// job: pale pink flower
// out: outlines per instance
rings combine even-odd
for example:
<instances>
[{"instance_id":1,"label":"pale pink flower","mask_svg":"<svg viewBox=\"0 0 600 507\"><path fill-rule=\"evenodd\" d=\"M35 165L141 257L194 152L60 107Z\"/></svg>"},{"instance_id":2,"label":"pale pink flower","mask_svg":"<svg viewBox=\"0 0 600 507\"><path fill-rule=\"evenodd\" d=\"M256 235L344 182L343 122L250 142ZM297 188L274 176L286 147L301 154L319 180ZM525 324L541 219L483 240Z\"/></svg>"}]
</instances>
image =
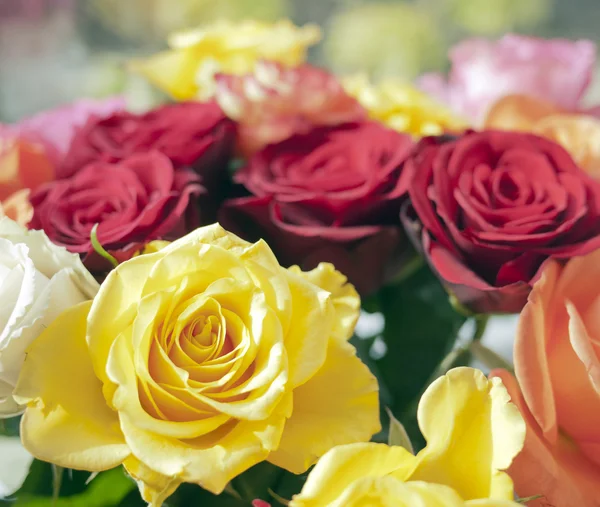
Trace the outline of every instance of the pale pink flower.
<instances>
[{"instance_id":1,"label":"pale pink flower","mask_svg":"<svg viewBox=\"0 0 600 507\"><path fill-rule=\"evenodd\" d=\"M114 112L125 108L125 100L121 97L112 97L104 100L94 100L86 99L53 109L41 112L14 124L0 124L0 138L18 138L43 145L48 156L55 165L59 165L69 147L76 130L84 125L91 116L107 116Z\"/></svg>"},{"instance_id":2,"label":"pale pink flower","mask_svg":"<svg viewBox=\"0 0 600 507\"><path fill-rule=\"evenodd\" d=\"M594 43L588 40L571 41L562 39L542 39L509 34L497 41L475 38L461 42L450 50L451 69L448 77L436 73L423 75L418 82L421 89L450 106L455 112L471 119L478 127L490 106L503 96L514 94L530 95L569 111L580 109L582 96L590 83L596 58L596 48Z\"/></svg>"}]
</instances>

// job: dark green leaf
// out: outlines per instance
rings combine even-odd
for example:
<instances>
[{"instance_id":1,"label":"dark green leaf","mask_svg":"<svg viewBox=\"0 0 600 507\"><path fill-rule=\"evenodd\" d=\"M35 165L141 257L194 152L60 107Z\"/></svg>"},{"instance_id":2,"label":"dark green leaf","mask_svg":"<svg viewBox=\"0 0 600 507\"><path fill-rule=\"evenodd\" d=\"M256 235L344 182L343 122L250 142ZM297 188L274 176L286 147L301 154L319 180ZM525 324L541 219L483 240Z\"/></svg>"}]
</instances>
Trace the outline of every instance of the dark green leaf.
<instances>
[{"instance_id":1,"label":"dark green leaf","mask_svg":"<svg viewBox=\"0 0 600 507\"><path fill-rule=\"evenodd\" d=\"M459 330L465 320L464 316L457 313L450 304L447 293L427 266L422 266L419 270L401 283L385 287L380 291L378 309L385 315L385 327L383 336L387 351L383 357L373 360L374 366L373 371L385 388L382 394L382 404L389 406L392 411L397 414L405 413L413 404L425 387L440 363L453 347ZM414 445L418 443L419 433L416 420L413 416L412 419L402 419Z\"/></svg>"},{"instance_id":2,"label":"dark green leaf","mask_svg":"<svg viewBox=\"0 0 600 507\"><path fill-rule=\"evenodd\" d=\"M409 436L402 423L394 417L393 413L386 407L386 411L390 420L388 439L388 445L393 446L399 446L404 448L413 454L415 453Z\"/></svg>"},{"instance_id":3,"label":"dark green leaf","mask_svg":"<svg viewBox=\"0 0 600 507\"><path fill-rule=\"evenodd\" d=\"M2 505L11 505L15 507L117 507L128 494L137 489L135 483L127 477L121 467L98 474L86 487L85 483L90 474L86 472L77 472L64 469L60 489L60 497L53 499L53 474L51 465L34 460L28 476L22 488L13 496L14 501ZM136 504L126 504L131 507ZM146 505L142 502L139 506ZM139 493L135 492L138 498Z\"/></svg>"},{"instance_id":4,"label":"dark green leaf","mask_svg":"<svg viewBox=\"0 0 600 507\"><path fill-rule=\"evenodd\" d=\"M20 416L19 417L15 417L4 419L0 419L0 436L18 436L19 432Z\"/></svg>"}]
</instances>

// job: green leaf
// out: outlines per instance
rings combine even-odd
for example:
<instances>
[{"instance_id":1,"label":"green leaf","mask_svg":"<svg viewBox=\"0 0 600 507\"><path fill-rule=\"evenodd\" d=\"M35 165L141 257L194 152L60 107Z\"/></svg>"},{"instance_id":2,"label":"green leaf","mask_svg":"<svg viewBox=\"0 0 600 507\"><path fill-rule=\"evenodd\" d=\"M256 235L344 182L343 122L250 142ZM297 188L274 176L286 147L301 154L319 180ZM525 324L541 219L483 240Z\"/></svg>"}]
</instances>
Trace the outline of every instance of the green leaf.
<instances>
[{"instance_id":1,"label":"green leaf","mask_svg":"<svg viewBox=\"0 0 600 507\"><path fill-rule=\"evenodd\" d=\"M391 403L386 403L394 413L402 413L421 392L444 357L452 350L459 330L466 318L455 311L449 302L448 294L427 266L422 266L416 273L400 284L384 287L379 293L379 310L385 315L384 341L387 347L387 352L382 358L375 360L378 370L375 374L381 377L391 395Z\"/></svg>"},{"instance_id":2,"label":"green leaf","mask_svg":"<svg viewBox=\"0 0 600 507\"><path fill-rule=\"evenodd\" d=\"M413 454L414 454L414 450L410 438L403 425L400 421L396 419L392 412L386 406L386 411L390 419L388 441L388 445L393 446L399 446L404 448Z\"/></svg>"},{"instance_id":3,"label":"green leaf","mask_svg":"<svg viewBox=\"0 0 600 507\"><path fill-rule=\"evenodd\" d=\"M15 507L117 507L128 494L135 490L135 494L139 497L135 483L126 475L121 467L98 474L87 486L86 481L90 476L89 472L63 470L61 483L53 482L53 465L34 459L28 476L20 490L11 498L15 499L8 504ZM54 492L58 486L61 495L53 499ZM127 507L133 507L135 503L128 503ZM140 507L147 504L140 502Z\"/></svg>"},{"instance_id":4,"label":"green leaf","mask_svg":"<svg viewBox=\"0 0 600 507\"><path fill-rule=\"evenodd\" d=\"M524 498L521 498L517 500L517 503L521 504L525 504L529 502L534 501L543 497L543 495L536 495L528 497Z\"/></svg>"},{"instance_id":5,"label":"green leaf","mask_svg":"<svg viewBox=\"0 0 600 507\"><path fill-rule=\"evenodd\" d=\"M17 417L7 418L4 419L0 418L0 436L9 436L11 437L19 435L20 416Z\"/></svg>"},{"instance_id":6,"label":"green leaf","mask_svg":"<svg viewBox=\"0 0 600 507\"><path fill-rule=\"evenodd\" d=\"M274 488L279 480L283 472L281 469L267 462L263 462L256 465L231 481L233 488L248 504L252 499L261 498L267 501L270 497L268 491Z\"/></svg>"}]
</instances>

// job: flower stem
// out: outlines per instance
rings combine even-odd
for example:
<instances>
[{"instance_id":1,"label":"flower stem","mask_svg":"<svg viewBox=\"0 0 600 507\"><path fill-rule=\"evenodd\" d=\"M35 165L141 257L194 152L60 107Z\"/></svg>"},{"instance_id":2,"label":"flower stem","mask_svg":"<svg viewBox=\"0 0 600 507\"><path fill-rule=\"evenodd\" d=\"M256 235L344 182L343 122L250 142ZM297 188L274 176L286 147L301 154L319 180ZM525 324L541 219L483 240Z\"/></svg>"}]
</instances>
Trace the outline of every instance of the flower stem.
<instances>
[{"instance_id":1,"label":"flower stem","mask_svg":"<svg viewBox=\"0 0 600 507\"><path fill-rule=\"evenodd\" d=\"M90 239L93 249L102 257L110 262L114 267L118 267L118 261L111 254L107 252L99 241L97 235L98 224L96 223L91 230Z\"/></svg>"}]
</instances>

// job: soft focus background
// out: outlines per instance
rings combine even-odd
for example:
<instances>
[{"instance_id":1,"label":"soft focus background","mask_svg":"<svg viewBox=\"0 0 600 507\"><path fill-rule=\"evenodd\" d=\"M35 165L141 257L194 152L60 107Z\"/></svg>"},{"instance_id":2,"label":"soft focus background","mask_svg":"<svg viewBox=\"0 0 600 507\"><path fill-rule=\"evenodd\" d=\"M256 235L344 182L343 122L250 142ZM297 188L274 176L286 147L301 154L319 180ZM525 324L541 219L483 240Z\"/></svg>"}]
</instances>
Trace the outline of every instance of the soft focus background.
<instances>
[{"instance_id":1,"label":"soft focus background","mask_svg":"<svg viewBox=\"0 0 600 507\"><path fill-rule=\"evenodd\" d=\"M600 1L596 0L0 0L0 122L11 122L43 109L65 103L82 96L101 97L118 93L124 93L134 108L148 108L157 98L156 93L141 79L127 75L125 63L130 57L153 53L162 48L167 34L176 29L191 27L221 18L236 19L251 18L271 20L286 16L298 24L313 22L323 27L324 41L311 52L311 61L340 73L366 72L375 78L393 76L411 80L424 71L443 70L448 66L446 54L449 47L463 38L476 35L495 38L509 31L540 36L600 39ZM24 478L30 459L15 439L3 438L0 442L0 497L11 494ZM516 317L493 319L483 342L509 358ZM366 337L379 335L383 326L382 315L365 315L356 335ZM372 355L385 354L383 342L376 339ZM589 94L600 99L600 88L598 84Z\"/></svg>"},{"instance_id":2,"label":"soft focus background","mask_svg":"<svg viewBox=\"0 0 600 507\"><path fill-rule=\"evenodd\" d=\"M38 110L65 102L82 95L99 97L117 92L125 92L140 108L152 103L153 93L144 83L127 75L123 63L130 56L153 52L162 47L166 35L173 30L197 25L221 18L238 19L250 17L271 20L285 16L297 23L313 22L322 26L325 34L324 42L311 53L312 61L342 73L365 71L375 77L390 75L411 79L424 71L442 69L447 65L446 52L451 45L464 37L476 35L494 37L508 31L545 36L600 38L600 2L595 0L0 0L0 121L13 121Z\"/></svg>"}]
</instances>

